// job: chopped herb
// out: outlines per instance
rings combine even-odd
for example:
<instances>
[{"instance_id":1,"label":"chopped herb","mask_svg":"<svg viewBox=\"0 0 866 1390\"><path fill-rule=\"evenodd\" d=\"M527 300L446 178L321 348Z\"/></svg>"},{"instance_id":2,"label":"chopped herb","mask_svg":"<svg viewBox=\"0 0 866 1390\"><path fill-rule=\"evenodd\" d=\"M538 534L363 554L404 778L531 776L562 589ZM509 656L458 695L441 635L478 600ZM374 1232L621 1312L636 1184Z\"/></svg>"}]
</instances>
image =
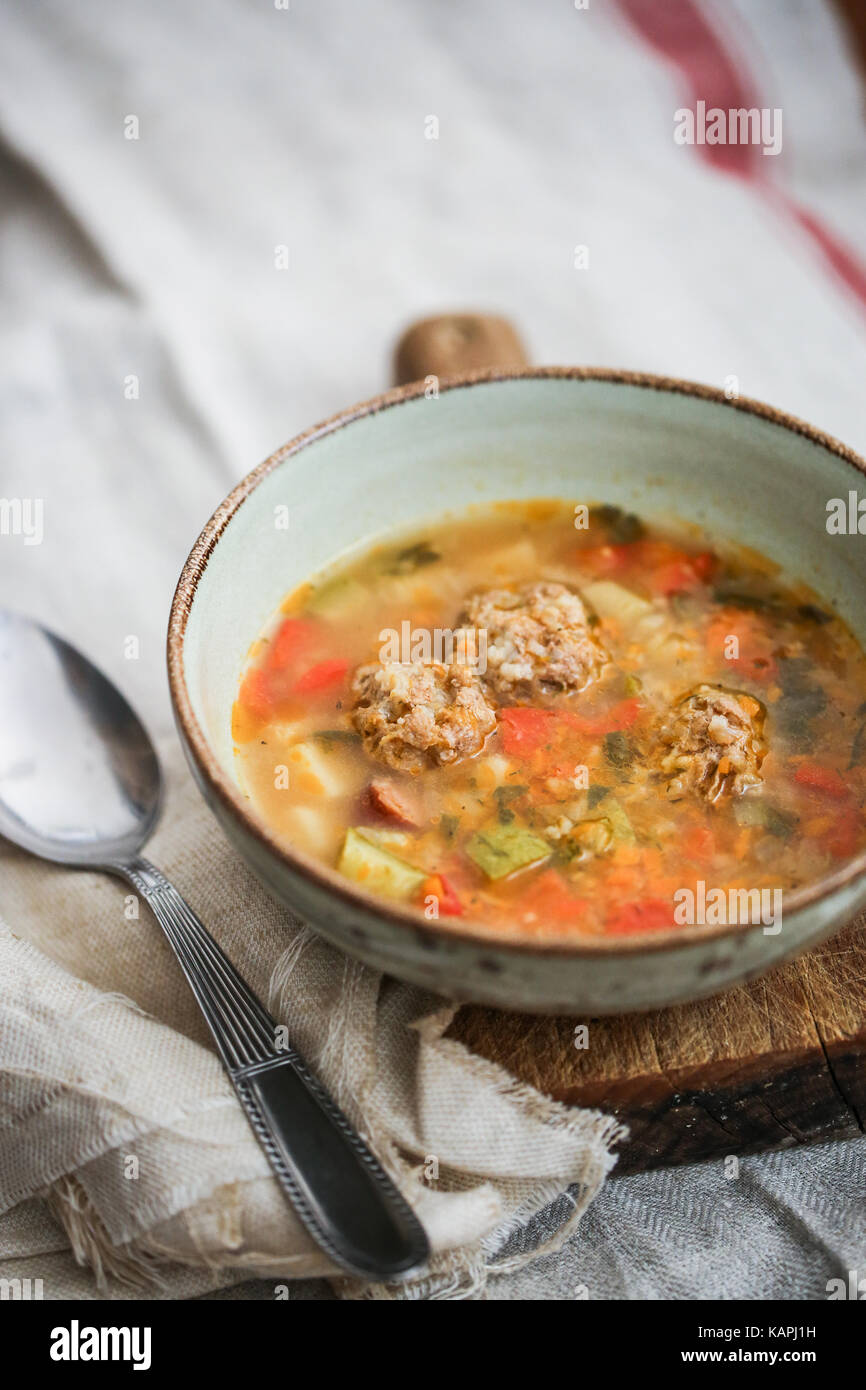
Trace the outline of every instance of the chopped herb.
<instances>
[{"instance_id":1,"label":"chopped herb","mask_svg":"<svg viewBox=\"0 0 866 1390\"><path fill-rule=\"evenodd\" d=\"M826 708L827 697L823 688L813 683L811 663L803 657L788 658L782 657L779 662L779 681L784 697L776 708L775 716L781 731L796 750L810 747L813 740L811 721Z\"/></svg>"},{"instance_id":2,"label":"chopped herb","mask_svg":"<svg viewBox=\"0 0 866 1390\"><path fill-rule=\"evenodd\" d=\"M646 532L643 522L633 514L624 512L621 508L611 505L602 505L591 509L590 519L600 521L605 527L612 542L620 544L629 544L642 538Z\"/></svg>"},{"instance_id":3,"label":"chopped herb","mask_svg":"<svg viewBox=\"0 0 866 1390\"><path fill-rule=\"evenodd\" d=\"M508 804L511 800L518 798L529 790L526 785L514 785L512 786L500 786L495 789L494 795L498 808L498 816L500 823L507 824L514 820L515 814Z\"/></svg>"},{"instance_id":4,"label":"chopped herb","mask_svg":"<svg viewBox=\"0 0 866 1390\"><path fill-rule=\"evenodd\" d=\"M805 603L798 606L797 611L800 616L807 621L820 625L824 625L828 623L832 620L832 615L810 603Z\"/></svg>"},{"instance_id":5,"label":"chopped herb","mask_svg":"<svg viewBox=\"0 0 866 1390\"><path fill-rule=\"evenodd\" d=\"M604 735L603 750L605 759L610 765L619 769L624 769L632 763L634 756L634 751L630 739L623 731L615 731Z\"/></svg>"},{"instance_id":6,"label":"chopped herb","mask_svg":"<svg viewBox=\"0 0 866 1390\"><path fill-rule=\"evenodd\" d=\"M455 837L459 824L459 818L452 814L444 813L440 816L439 827L443 835L448 841L452 841Z\"/></svg>"},{"instance_id":7,"label":"chopped herb","mask_svg":"<svg viewBox=\"0 0 866 1390\"><path fill-rule=\"evenodd\" d=\"M771 836L783 839L789 838L798 821L798 817L792 813L783 810L755 796L743 796L735 803L734 812L737 823L743 826L764 828Z\"/></svg>"},{"instance_id":8,"label":"chopped herb","mask_svg":"<svg viewBox=\"0 0 866 1390\"><path fill-rule=\"evenodd\" d=\"M627 673L625 677L624 690L626 696L631 697L641 693L643 689L643 684L640 678L636 675L632 673Z\"/></svg>"},{"instance_id":9,"label":"chopped herb","mask_svg":"<svg viewBox=\"0 0 866 1390\"><path fill-rule=\"evenodd\" d=\"M336 745L341 743L350 744L356 744L360 742L360 735L352 730L335 729L337 730L322 730L314 732L312 737L323 744L325 751L330 751Z\"/></svg>"},{"instance_id":10,"label":"chopped herb","mask_svg":"<svg viewBox=\"0 0 866 1390\"><path fill-rule=\"evenodd\" d=\"M851 756L848 768L853 768L866 759L866 701L857 710L857 715L861 718L861 722L855 734L852 746Z\"/></svg>"},{"instance_id":11,"label":"chopped herb","mask_svg":"<svg viewBox=\"0 0 866 1390\"><path fill-rule=\"evenodd\" d=\"M386 573L402 575L408 574L421 567L438 562L441 558L440 553L434 550L427 540L422 540L397 552L391 557L390 562L386 567Z\"/></svg>"},{"instance_id":12,"label":"chopped herb","mask_svg":"<svg viewBox=\"0 0 866 1390\"><path fill-rule=\"evenodd\" d=\"M587 805L589 810L592 810L607 796L611 789L610 787L601 785L591 785L588 791L588 800Z\"/></svg>"}]
</instances>

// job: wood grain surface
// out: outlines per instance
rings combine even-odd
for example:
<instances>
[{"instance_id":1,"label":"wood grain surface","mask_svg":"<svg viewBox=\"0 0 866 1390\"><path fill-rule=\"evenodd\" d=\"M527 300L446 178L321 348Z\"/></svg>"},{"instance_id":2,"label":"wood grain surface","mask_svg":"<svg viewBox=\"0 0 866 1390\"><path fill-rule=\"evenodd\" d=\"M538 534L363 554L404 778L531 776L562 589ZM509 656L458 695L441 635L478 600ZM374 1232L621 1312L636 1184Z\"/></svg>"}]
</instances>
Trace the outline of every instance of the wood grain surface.
<instances>
[{"instance_id":1,"label":"wood grain surface","mask_svg":"<svg viewBox=\"0 0 866 1390\"><path fill-rule=\"evenodd\" d=\"M568 1104L597 1107L620 1116L631 1128L616 1171L622 1173L859 1134L866 1124L866 918L861 918L827 943L759 979L707 1000L650 1013L592 1020L535 1017L466 1006L459 1011L450 1032L478 1054L496 1062L545 1093ZM575 1047L575 1024L588 1022L588 1047Z\"/></svg>"}]
</instances>

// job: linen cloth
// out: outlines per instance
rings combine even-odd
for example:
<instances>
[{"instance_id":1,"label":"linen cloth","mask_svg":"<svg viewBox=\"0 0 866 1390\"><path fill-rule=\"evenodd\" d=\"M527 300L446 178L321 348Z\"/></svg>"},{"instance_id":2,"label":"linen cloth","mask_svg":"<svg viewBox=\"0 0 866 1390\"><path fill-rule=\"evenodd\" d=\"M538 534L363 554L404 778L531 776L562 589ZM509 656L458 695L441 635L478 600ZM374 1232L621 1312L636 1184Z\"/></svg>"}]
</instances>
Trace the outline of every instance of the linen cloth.
<instances>
[{"instance_id":1,"label":"linen cloth","mask_svg":"<svg viewBox=\"0 0 866 1390\"><path fill-rule=\"evenodd\" d=\"M672 140L673 113L689 95L639 33L640 4L421 4L229 0L177 4L95 0L82 7L19 0L5 8L0 35L0 295L2 495L44 499L44 543L0 536L2 597L65 633L121 684L157 736L169 783L166 817L148 852L186 895L408 1189L442 1253L424 1296L479 1295L499 1259L492 1296L769 1296L821 1296L822 1282L866 1255L862 1218L863 1143L745 1162L749 1182L722 1188L714 1165L608 1184L566 1250L509 1274L510 1263L571 1231L608 1170L612 1126L603 1118L559 1111L445 1040L443 1003L365 971L309 936L254 885L194 793L171 730L162 658L165 617L179 568L201 523L237 478L290 434L387 384L389 350L403 321L448 307L488 307L514 316L537 360L610 363L726 383L799 414L863 451L864 311L815 241L741 180L723 177ZM151 1293L197 1297L261 1272L273 1281L329 1272L281 1199L211 1050L182 978L147 911L129 920L122 885L41 865L5 845L0 852L0 1084L1 1274L45 1279L45 1296ZM861 92L837 19L825 4L764 2L697 6L749 69L764 105L784 110L785 142L772 176L851 248L861 242L866 185ZM754 1258L755 1213L763 1213L767 1261ZM439 1160L438 1186L422 1180L425 1159Z\"/></svg>"}]
</instances>

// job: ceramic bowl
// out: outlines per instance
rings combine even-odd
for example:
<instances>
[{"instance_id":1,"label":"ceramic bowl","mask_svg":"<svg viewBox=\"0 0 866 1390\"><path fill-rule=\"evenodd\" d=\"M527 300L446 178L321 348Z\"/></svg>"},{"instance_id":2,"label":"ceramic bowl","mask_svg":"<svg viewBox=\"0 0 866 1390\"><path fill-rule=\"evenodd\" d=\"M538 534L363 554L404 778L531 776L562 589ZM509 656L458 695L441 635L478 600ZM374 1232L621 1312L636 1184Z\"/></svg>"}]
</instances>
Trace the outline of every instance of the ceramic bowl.
<instances>
[{"instance_id":1,"label":"ceramic bowl","mask_svg":"<svg viewBox=\"0 0 866 1390\"><path fill-rule=\"evenodd\" d=\"M335 416L279 449L236 487L207 524L184 566L173 602L168 643L170 686L180 734L196 779L226 834L268 889L334 944L377 968L447 995L526 1011L600 1014L656 1007L713 993L760 972L823 937L866 904L866 854L840 868L831 878L786 896L782 929L772 935L759 926L685 927L645 937L552 944L513 940L422 917L422 912L377 901L307 855L280 844L238 787L231 732L231 709L250 644L289 590L340 555L365 546L375 537L486 501L544 496L616 504L662 522L672 514L759 550L813 587L866 645L866 546L861 535L827 535L827 501L864 488L864 461L836 441L769 407L685 382L621 372L567 368L475 373L441 382L438 397L426 395L423 383L395 390ZM289 508L289 530L275 526L276 508Z\"/></svg>"}]
</instances>

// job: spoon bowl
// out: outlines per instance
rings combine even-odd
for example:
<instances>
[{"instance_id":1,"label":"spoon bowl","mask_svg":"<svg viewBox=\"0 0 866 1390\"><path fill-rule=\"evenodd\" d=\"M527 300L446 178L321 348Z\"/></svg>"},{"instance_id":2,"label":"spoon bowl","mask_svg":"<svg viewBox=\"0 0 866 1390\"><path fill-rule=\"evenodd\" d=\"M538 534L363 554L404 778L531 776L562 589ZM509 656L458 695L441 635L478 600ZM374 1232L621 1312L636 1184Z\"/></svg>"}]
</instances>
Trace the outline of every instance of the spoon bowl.
<instances>
[{"instance_id":1,"label":"spoon bowl","mask_svg":"<svg viewBox=\"0 0 866 1390\"><path fill-rule=\"evenodd\" d=\"M153 830L161 812L162 782L159 764L148 734L123 695L89 660L57 635L16 613L0 611L0 834L38 856L63 864L94 867L136 854Z\"/></svg>"}]
</instances>

